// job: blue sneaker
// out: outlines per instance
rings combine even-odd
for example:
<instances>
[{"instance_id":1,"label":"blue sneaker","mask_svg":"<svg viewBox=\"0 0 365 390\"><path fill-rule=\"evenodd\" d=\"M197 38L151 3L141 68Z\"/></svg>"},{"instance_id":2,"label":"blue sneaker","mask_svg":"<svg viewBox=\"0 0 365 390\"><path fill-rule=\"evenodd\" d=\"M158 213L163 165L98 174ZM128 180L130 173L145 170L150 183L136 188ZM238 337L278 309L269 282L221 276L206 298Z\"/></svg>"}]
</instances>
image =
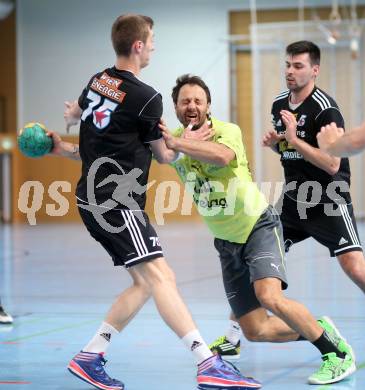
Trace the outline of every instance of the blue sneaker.
<instances>
[{"instance_id":1,"label":"blue sneaker","mask_svg":"<svg viewBox=\"0 0 365 390\"><path fill-rule=\"evenodd\" d=\"M104 369L105 362L107 361L103 358L103 354L84 352L82 351L74 357L70 362L67 368L72 374L96 387L97 388L103 390L124 390L124 385L121 381L114 379L110 378Z\"/></svg>"},{"instance_id":2,"label":"blue sneaker","mask_svg":"<svg viewBox=\"0 0 365 390\"><path fill-rule=\"evenodd\" d=\"M226 362L218 355L214 355L200 364L199 363L197 377L198 389L203 390L244 390L261 388L261 383L250 377L243 376L237 368L230 363Z\"/></svg>"}]
</instances>

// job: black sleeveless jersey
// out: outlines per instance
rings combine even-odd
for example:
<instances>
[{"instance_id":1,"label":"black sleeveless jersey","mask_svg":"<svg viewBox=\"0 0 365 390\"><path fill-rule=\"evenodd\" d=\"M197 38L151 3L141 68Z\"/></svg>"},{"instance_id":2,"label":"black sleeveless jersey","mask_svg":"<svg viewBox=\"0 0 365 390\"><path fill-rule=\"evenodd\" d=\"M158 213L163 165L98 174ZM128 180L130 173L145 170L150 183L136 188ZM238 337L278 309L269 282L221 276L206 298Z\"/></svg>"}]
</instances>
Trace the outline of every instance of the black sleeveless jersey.
<instances>
[{"instance_id":1,"label":"black sleeveless jersey","mask_svg":"<svg viewBox=\"0 0 365 390\"><path fill-rule=\"evenodd\" d=\"M162 96L152 88L135 77L131 72L118 70L114 67L105 70L93 76L81 95L78 102L82 110L80 130L80 154L82 162L82 174L76 189L76 196L84 202L107 207L114 195L121 177L136 168L133 172L133 177L126 184L132 185L136 191L132 188L126 189L126 195L133 200L132 204L143 210L145 206L146 194L141 188L147 184L152 155L149 142L162 137L158 124L162 114ZM132 208L122 202L118 208ZM89 197L91 189L95 195Z\"/></svg>"},{"instance_id":2,"label":"black sleeveless jersey","mask_svg":"<svg viewBox=\"0 0 365 390\"><path fill-rule=\"evenodd\" d=\"M298 189L302 184L309 181L318 183L312 190L321 191L317 198L320 197L320 201L325 203L334 201L333 190L336 187L335 193L339 194L339 197L335 196L335 199L344 198L348 204L351 200L348 190L350 183L350 170L348 158L342 158L339 171L333 176L305 160L301 154L297 151L285 140L276 145L281 156L281 162L284 169L285 179L288 188L294 187L294 182L296 182L295 189L288 190L287 194L297 200ZM297 136L312 146L318 148L316 136L322 126L335 122L338 127L344 128L344 119L335 101L327 94L315 86L312 92L295 110L290 109L289 105L290 91L288 90L283 92L276 97L272 106L272 122L276 131L280 134L285 133L285 126L282 121L280 113L281 110L287 110L291 112L296 116L297 124ZM293 185L288 186L289 182ZM329 192L333 195L328 196ZM339 186L335 185L339 182Z\"/></svg>"}]
</instances>

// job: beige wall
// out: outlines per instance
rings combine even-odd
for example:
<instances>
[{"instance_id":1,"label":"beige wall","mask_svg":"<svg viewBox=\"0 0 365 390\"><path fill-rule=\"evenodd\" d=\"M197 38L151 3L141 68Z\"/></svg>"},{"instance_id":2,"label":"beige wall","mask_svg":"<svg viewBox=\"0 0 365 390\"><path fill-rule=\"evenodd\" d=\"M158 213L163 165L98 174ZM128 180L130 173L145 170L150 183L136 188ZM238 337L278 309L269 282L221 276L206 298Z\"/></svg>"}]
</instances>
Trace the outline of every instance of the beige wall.
<instances>
[{"instance_id":1,"label":"beige wall","mask_svg":"<svg viewBox=\"0 0 365 390\"><path fill-rule=\"evenodd\" d=\"M4 120L5 128L5 132L10 133L15 132L16 126L16 56L15 13L13 12L9 17L4 20L0 20L0 54L1 58L0 63L0 98L4 98L5 104L5 116Z\"/></svg>"}]
</instances>

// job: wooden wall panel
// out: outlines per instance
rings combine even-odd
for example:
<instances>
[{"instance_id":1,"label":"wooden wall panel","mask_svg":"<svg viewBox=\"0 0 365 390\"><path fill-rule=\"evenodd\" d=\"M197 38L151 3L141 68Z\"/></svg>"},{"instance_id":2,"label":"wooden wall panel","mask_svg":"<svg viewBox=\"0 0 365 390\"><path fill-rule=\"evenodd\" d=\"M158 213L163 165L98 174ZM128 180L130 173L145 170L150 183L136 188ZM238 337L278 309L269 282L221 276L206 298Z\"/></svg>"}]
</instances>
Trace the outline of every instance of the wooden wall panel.
<instances>
[{"instance_id":1,"label":"wooden wall panel","mask_svg":"<svg viewBox=\"0 0 365 390\"><path fill-rule=\"evenodd\" d=\"M13 222L27 222L27 216L19 210L18 205L19 196L21 187L28 181L39 181L44 189L43 200L40 208L36 213L36 218L37 222L61 222L80 221L79 216L75 204L75 198L74 194L76 185L80 174L81 166L80 162L53 156L49 156L34 159L25 157L15 148L12 155L13 185L12 184L13 192L12 196L13 204ZM46 211L46 204L55 204L58 209L57 203L49 196L48 191L51 184L56 181L63 181L71 184L71 191L68 193L59 190L69 203L69 210L65 216L49 216ZM65 141L74 142L78 142L77 137L63 137ZM28 205L30 207L33 197L31 192Z\"/></svg>"},{"instance_id":2,"label":"wooden wall panel","mask_svg":"<svg viewBox=\"0 0 365 390\"><path fill-rule=\"evenodd\" d=\"M18 201L21 187L28 181L36 181L42 183L38 186L44 188L43 200L41 208L36 213L36 218L37 222L67 222L80 221L74 193L80 175L81 163L77 161L51 156L36 159L32 159L25 157L15 148L12 155L13 175L13 218L14 222L27 222L27 215L18 208ZM153 162L151 168L149 182L155 182L147 194L147 201L146 210L153 222L162 223L180 220L189 221L192 217L195 221L200 218L195 209L195 205L192 205L192 214L187 216L182 215L180 210L184 194L183 188L177 175L173 168L165 165L161 165ZM58 203L49 196L48 192L49 186L56 181L63 181L71 185L71 192L64 192L59 188L59 192L66 198L69 205L69 210L65 216L51 216L47 213L46 204L53 204L58 208ZM65 141L77 143L78 141L77 137L62 137ZM172 183L173 193L166 188L170 186L160 185L163 181ZM29 196L29 208L33 199L33 191ZM158 199L156 199L156 190L158 190ZM177 207L170 208L176 203Z\"/></svg>"},{"instance_id":3,"label":"wooden wall panel","mask_svg":"<svg viewBox=\"0 0 365 390\"><path fill-rule=\"evenodd\" d=\"M150 173L149 182L156 180L156 182L147 193L146 211L151 218L158 223L163 219L167 222L180 221L200 220L200 216L197 211L195 206L192 202L191 213L190 215L182 215L182 204L184 197L184 188L174 168L167 165L161 165L154 161L153 160ZM169 209L169 207L174 210L163 215L163 209ZM186 196L185 200L193 202L192 201L190 195ZM174 189L166 191L163 189L170 187ZM175 204L177 204L176 210L175 208ZM165 184L161 184L163 181Z\"/></svg>"},{"instance_id":4,"label":"wooden wall panel","mask_svg":"<svg viewBox=\"0 0 365 390\"><path fill-rule=\"evenodd\" d=\"M253 147L254 140L253 139L253 120L252 115L247 115L253 111L253 102L252 73L251 54L248 52L238 52L236 59L237 69L240 69L237 73L237 121L241 129L244 143L246 149L247 157L251 167L252 167L254 154Z\"/></svg>"},{"instance_id":5,"label":"wooden wall panel","mask_svg":"<svg viewBox=\"0 0 365 390\"><path fill-rule=\"evenodd\" d=\"M0 20L0 98L4 98L5 104L5 118L4 122L5 126L5 133L11 133L16 131L16 116L17 118L16 109L16 45L15 12L14 12L4 20Z\"/></svg>"}]
</instances>

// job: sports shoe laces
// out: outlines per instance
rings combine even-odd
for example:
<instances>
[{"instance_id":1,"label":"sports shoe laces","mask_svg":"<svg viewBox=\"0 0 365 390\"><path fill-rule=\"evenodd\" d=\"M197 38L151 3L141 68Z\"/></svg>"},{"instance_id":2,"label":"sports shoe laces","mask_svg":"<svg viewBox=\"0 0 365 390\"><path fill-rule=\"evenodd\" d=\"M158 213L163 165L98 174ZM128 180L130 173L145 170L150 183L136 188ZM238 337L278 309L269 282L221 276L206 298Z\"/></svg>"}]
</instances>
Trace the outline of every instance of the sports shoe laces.
<instances>
[{"instance_id":1,"label":"sports shoe laces","mask_svg":"<svg viewBox=\"0 0 365 390\"><path fill-rule=\"evenodd\" d=\"M237 374L242 375L235 365L228 361L224 360L224 362L228 369L232 370L233 372Z\"/></svg>"},{"instance_id":2,"label":"sports shoe laces","mask_svg":"<svg viewBox=\"0 0 365 390\"><path fill-rule=\"evenodd\" d=\"M322 356L323 362L320 368L320 371L328 371L332 373L338 369L338 366L335 361L334 361L327 355Z\"/></svg>"},{"instance_id":3,"label":"sports shoe laces","mask_svg":"<svg viewBox=\"0 0 365 390\"><path fill-rule=\"evenodd\" d=\"M106 372L104 369L105 364L106 366L107 360L103 357L101 355L101 359L100 361L101 365L100 366L96 366L95 371L102 375L103 376L107 379L109 380L113 380Z\"/></svg>"},{"instance_id":4,"label":"sports shoe laces","mask_svg":"<svg viewBox=\"0 0 365 390\"><path fill-rule=\"evenodd\" d=\"M241 377L243 377L242 373L239 370L235 365L230 362L226 360L224 360L224 363L227 368L231 371L237 375ZM251 379L255 379L254 378L249 376L245 376L245 378Z\"/></svg>"}]
</instances>

